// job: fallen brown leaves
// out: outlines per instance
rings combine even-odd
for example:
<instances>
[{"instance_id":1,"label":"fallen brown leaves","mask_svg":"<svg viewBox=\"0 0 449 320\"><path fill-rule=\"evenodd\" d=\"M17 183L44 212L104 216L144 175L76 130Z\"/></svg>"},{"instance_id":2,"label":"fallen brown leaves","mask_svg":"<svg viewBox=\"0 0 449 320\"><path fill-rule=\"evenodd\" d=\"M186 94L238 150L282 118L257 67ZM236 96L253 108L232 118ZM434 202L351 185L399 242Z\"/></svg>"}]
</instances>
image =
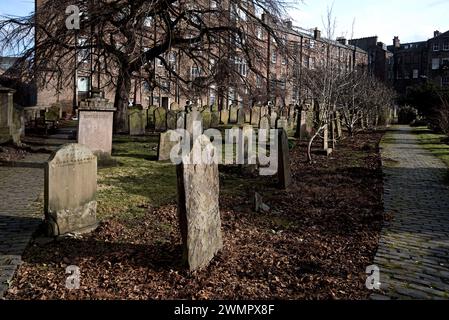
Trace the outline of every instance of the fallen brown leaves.
<instances>
[{"instance_id":1,"label":"fallen brown leaves","mask_svg":"<svg viewBox=\"0 0 449 320\"><path fill-rule=\"evenodd\" d=\"M271 188L272 180L267 178L265 190L258 190L271 209L271 213L259 214L252 211L252 187L247 194L235 197L221 197L221 208L224 239L224 249L205 270L190 275L181 264L182 252L176 214L176 205L170 205L148 210L144 218L126 221L112 220L106 222L94 233L81 239L65 239L45 245L31 244L24 255L25 263L21 266L7 297L9 299L365 299L371 293L365 289L365 268L372 264L383 220L382 195L382 177L377 146L382 133L369 133L342 142L331 157L315 155L315 163L311 165L305 162L304 146L293 149L291 157L295 184L286 192ZM81 271L81 290L66 290L65 285L65 268L69 265L78 265Z\"/></svg>"}]
</instances>

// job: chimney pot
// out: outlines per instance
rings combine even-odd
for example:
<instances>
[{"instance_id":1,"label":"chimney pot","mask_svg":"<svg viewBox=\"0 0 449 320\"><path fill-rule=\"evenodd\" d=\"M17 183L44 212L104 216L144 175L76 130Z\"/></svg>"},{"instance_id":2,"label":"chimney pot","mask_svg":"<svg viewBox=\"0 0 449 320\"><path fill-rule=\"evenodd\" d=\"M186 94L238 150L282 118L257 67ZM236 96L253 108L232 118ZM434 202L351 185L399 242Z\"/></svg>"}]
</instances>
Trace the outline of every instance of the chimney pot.
<instances>
[{"instance_id":1,"label":"chimney pot","mask_svg":"<svg viewBox=\"0 0 449 320\"><path fill-rule=\"evenodd\" d=\"M321 31L317 28L315 28L314 32L314 36L315 40L317 40L321 38Z\"/></svg>"},{"instance_id":2,"label":"chimney pot","mask_svg":"<svg viewBox=\"0 0 449 320\"><path fill-rule=\"evenodd\" d=\"M434 32L434 37L437 37L441 35L441 33L437 30L435 31Z\"/></svg>"}]
</instances>

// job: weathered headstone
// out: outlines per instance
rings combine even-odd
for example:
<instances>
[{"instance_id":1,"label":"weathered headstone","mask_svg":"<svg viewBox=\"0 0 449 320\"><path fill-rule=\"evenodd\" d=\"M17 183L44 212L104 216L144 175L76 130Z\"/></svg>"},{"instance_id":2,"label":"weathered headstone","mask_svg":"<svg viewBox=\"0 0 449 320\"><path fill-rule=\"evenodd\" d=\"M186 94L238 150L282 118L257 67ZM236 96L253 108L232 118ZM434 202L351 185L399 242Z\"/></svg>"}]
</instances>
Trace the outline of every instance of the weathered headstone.
<instances>
[{"instance_id":1,"label":"weathered headstone","mask_svg":"<svg viewBox=\"0 0 449 320\"><path fill-rule=\"evenodd\" d=\"M265 106L261 107L261 117L269 114L269 108L268 106Z\"/></svg>"},{"instance_id":2,"label":"weathered headstone","mask_svg":"<svg viewBox=\"0 0 449 320\"><path fill-rule=\"evenodd\" d=\"M178 111L183 111L183 108L176 102L172 102L170 105L170 110L173 111L177 112Z\"/></svg>"},{"instance_id":3,"label":"weathered headstone","mask_svg":"<svg viewBox=\"0 0 449 320\"><path fill-rule=\"evenodd\" d=\"M286 189L290 186L292 182L292 178L290 166L289 145L287 132L284 130L278 130L278 135L279 139L278 144L278 175L279 185L281 189Z\"/></svg>"},{"instance_id":4,"label":"weathered headstone","mask_svg":"<svg viewBox=\"0 0 449 320\"><path fill-rule=\"evenodd\" d=\"M244 122L247 123L251 123L251 110L249 109L245 109L244 112Z\"/></svg>"},{"instance_id":5,"label":"weathered headstone","mask_svg":"<svg viewBox=\"0 0 449 320\"><path fill-rule=\"evenodd\" d=\"M288 121L286 117L282 116L277 120L276 127L277 129L281 129L281 128L285 130L288 130Z\"/></svg>"},{"instance_id":6,"label":"weathered headstone","mask_svg":"<svg viewBox=\"0 0 449 320\"><path fill-rule=\"evenodd\" d=\"M205 129L209 129L211 126L212 117L211 112L207 109L206 109L201 112L201 113L203 121L203 128Z\"/></svg>"},{"instance_id":7,"label":"weathered headstone","mask_svg":"<svg viewBox=\"0 0 449 320\"><path fill-rule=\"evenodd\" d=\"M167 129L169 130L173 130L177 128L177 113L174 111L168 111L166 115L167 121Z\"/></svg>"},{"instance_id":8,"label":"weathered headstone","mask_svg":"<svg viewBox=\"0 0 449 320\"><path fill-rule=\"evenodd\" d=\"M227 125L229 122L229 116L230 118L229 110L221 110L220 113L220 119L222 124Z\"/></svg>"},{"instance_id":9,"label":"weathered headstone","mask_svg":"<svg viewBox=\"0 0 449 320\"><path fill-rule=\"evenodd\" d=\"M167 129L166 122L166 111L164 108L160 107L156 108L154 113L155 117L155 130L158 131L164 131Z\"/></svg>"},{"instance_id":10,"label":"weathered headstone","mask_svg":"<svg viewBox=\"0 0 449 320\"><path fill-rule=\"evenodd\" d=\"M236 106L235 105L231 105L229 111L229 123L233 124L237 123L238 119L238 110Z\"/></svg>"},{"instance_id":11,"label":"weathered headstone","mask_svg":"<svg viewBox=\"0 0 449 320\"><path fill-rule=\"evenodd\" d=\"M211 122L210 127L213 128L217 128L220 124L220 112L216 111L212 111L211 114Z\"/></svg>"},{"instance_id":12,"label":"weathered headstone","mask_svg":"<svg viewBox=\"0 0 449 320\"><path fill-rule=\"evenodd\" d=\"M276 112L272 112L270 118L270 124L271 128L275 128L276 127L276 123L278 118L278 116Z\"/></svg>"},{"instance_id":13,"label":"weathered headstone","mask_svg":"<svg viewBox=\"0 0 449 320\"><path fill-rule=\"evenodd\" d=\"M184 111L182 111L177 114L177 124L176 128L179 129L185 129L185 124L186 112Z\"/></svg>"},{"instance_id":14,"label":"weathered headstone","mask_svg":"<svg viewBox=\"0 0 449 320\"><path fill-rule=\"evenodd\" d=\"M173 130L168 130L170 131L160 133L159 143L158 148L158 159L159 161L163 161L170 160L170 153L174 146L180 142L181 137L177 132Z\"/></svg>"},{"instance_id":15,"label":"weathered headstone","mask_svg":"<svg viewBox=\"0 0 449 320\"><path fill-rule=\"evenodd\" d=\"M245 122L245 109L242 107L240 107L237 112L237 122L239 125L243 125Z\"/></svg>"},{"instance_id":16,"label":"weathered headstone","mask_svg":"<svg viewBox=\"0 0 449 320\"><path fill-rule=\"evenodd\" d=\"M184 258L192 272L206 267L214 257L223 247L219 206L219 179L218 164L213 161L215 149L207 136L200 136L194 143L191 153L183 157L183 162L177 166L178 213L180 226L184 249ZM194 164L196 158L202 158L205 162Z\"/></svg>"},{"instance_id":17,"label":"weathered headstone","mask_svg":"<svg viewBox=\"0 0 449 320\"><path fill-rule=\"evenodd\" d=\"M96 197L97 185L97 159L90 149L85 146L78 144L69 144L64 146L52 155L46 166L45 175L45 216L48 228L48 232L50 236L59 236L71 233L81 233L91 231L97 227L96 211L97 207Z\"/></svg>"},{"instance_id":18,"label":"weathered headstone","mask_svg":"<svg viewBox=\"0 0 449 320\"><path fill-rule=\"evenodd\" d=\"M13 120L13 97L15 90L7 88L0 86L0 143L9 141L11 138L11 127Z\"/></svg>"},{"instance_id":19,"label":"weathered headstone","mask_svg":"<svg viewBox=\"0 0 449 320\"><path fill-rule=\"evenodd\" d=\"M263 129L268 130L270 129L270 118L266 115L262 117L260 121L259 129Z\"/></svg>"},{"instance_id":20,"label":"weathered headstone","mask_svg":"<svg viewBox=\"0 0 449 320\"><path fill-rule=\"evenodd\" d=\"M114 109L112 104L107 99L97 98L91 98L81 102L79 110L78 141L78 143L86 146L101 160L110 158L112 150L113 120L113 115L116 109Z\"/></svg>"},{"instance_id":21,"label":"weathered headstone","mask_svg":"<svg viewBox=\"0 0 449 320\"><path fill-rule=\"evenodd\" d=\"M144 110L142 106L138 105L140 106L134 106L130 108L129 108L128 112L129 116L129 125L130 135L133 136L140 135L144 135L147 121L146 116L146 110Z\"/></svg>"},{"instance_id":22,"label":"weathered headstone","mask_svg":"<svg viewBox=\"0 0 449 320\"><path fill-rule=\"evenodd\" d=\"M150 106L147 111L147 125L148 129L154 130L155 128L155 110L159 107L155 106Z\"/></svg>"},{"instance_id":23,"label":"weathered headstone","mask_svg":"<svg viewBox=\"0 0 449 320\"><path fill-rule=\"evenodd\" d=\"M254 106L251 110L251 124L256 127L258 127L260 122L260 118L261 108L257 106Z\"/></svg>"},{"instance_id":24,"label":"weathered headstone","mask_svg":"<svg viewBox=\"0 0 449 320\"><path fill-rule=\"evenodd\" d=\"M188 131L191 135L195 133L197 133L202 134L203 130L203 123L202 116L198 109L194 107L186 115L186 131Z\"/></svg>"}]
</instances>

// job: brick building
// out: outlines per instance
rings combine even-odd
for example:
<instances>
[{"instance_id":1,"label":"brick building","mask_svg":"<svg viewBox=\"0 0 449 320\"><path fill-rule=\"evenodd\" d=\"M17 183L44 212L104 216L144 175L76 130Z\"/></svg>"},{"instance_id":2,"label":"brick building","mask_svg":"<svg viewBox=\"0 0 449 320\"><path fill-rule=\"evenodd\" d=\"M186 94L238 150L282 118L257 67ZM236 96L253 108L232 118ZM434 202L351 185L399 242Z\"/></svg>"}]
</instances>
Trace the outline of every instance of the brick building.
<instances>
[{"instance_id":1,"label":"brick building","mask_svg":"<svg viewBox=\"0 0 449 320\"><path fill-rule=\"evenodd\" d=\"M394 86L397 91L402 94L406 93L408 88L428 82L431 82L445 90L449 89L449 32L441 33L435 30L434 37L426 41L401 44L398 36L393 39L393 45L388 47L388 50L392 52L394 56L391 68L391 78Z\"/></svg>"},{"instance_id":2,"label":"brick building","mask_svg":"<svg viewBox=\"0 0 449 320\"><path fill-rule=\"evenodd\" d=\"M321 64L330 63L339 65L340 69L350 71L357 69L366 70L368 63L368 53L353 44L349 44L345 41L334 41L323 37L318 29L303 29L292 25L290 21L272 21L265 15L261 18L275 30L277 38L283 42L284 48L279 48L278 44L272 36L260 28L247 31L257 37L262 52L266 52L266 56L253 62L264 77L259 76L250 70L239 49L235 49L231 39L229 43L219 45L211 49L215 56L229 55L228 63L235 67L241 78L219 83L212 83L202 90L196 92L172 76L166 69L160 59L151 62L158 86L152 88L146 81L134 81L131 86L131 104L158 105L168 109L173 101L183 105L188 100L203 105L212 105L217 104L220 109L225 108L234 103L246 106L271 101L273 105L281 106L297 103L305 94L301 78L304 69L312 69ZM74 76L71 85L65 85L62 80L68 75L62 75L45 81L45 85L38 90L37 105L45 107L57 103L69 111L94 88L100 88L108 99L114 100L115 87L103 86L105 75L99 70L93 70L90 53L79 50L78 61L82 63ZM203 57L209 62L209 66L198 66L174 47L162 57L182 77L192 80L209 75L216 62L212 57ZM150 32L154 32L157 38L157 32L150 21L144 27ZM36 0L36 12L39 17L39 6L45 0ZM236 15L236 21L246 18L239 11ZM210 6L223 5L216 1L208 1ZM84 41L81 36L77 42ZM289 55L284 51L288 47Z\"/></svg>"}]
</instances>

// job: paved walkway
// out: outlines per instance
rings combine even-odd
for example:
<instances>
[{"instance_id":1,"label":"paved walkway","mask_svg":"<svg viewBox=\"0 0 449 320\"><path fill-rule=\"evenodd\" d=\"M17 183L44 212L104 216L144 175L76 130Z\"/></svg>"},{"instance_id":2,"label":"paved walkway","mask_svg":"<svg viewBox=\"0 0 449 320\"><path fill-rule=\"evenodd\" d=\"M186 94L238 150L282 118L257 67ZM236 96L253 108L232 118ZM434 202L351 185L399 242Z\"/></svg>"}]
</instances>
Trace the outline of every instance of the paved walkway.
<instances>
[{"instance_id":1,"label":"paved walkway","mask_svg":"<svg viewBox=\"0 0 449 320\"><path fill-rule=\"evenodd\" d=\"M38 210L42 203L44 183L44 172L43 168L0 167L0 299L2 299L5 292L8 288L17 267L21 262L21 256L27 245L33 233L42 220L43 217L42 210ZM42 162L48 159L49 154L32 154L24 160L30 163Z\"/></svg>"},{"instance_id":2,"label":"paved walkway","mask_svg":"<svg viewBox=\"0 0 449 320\"><path fill-rule=\"evenodd\" d=\"M392 220L386 224L383 230L379 248L374 262L380 269L380 282L385 295L373 294L372 299L449 299L449 189L448 184L449 170L444 163L420 145L417 136L411 133L412 129L407 126L395 126L387 135L382 146L382 154L385 177L384 185L385 189L384 194L385 210L393 216Z\"/></svg>"}]
</instances>

